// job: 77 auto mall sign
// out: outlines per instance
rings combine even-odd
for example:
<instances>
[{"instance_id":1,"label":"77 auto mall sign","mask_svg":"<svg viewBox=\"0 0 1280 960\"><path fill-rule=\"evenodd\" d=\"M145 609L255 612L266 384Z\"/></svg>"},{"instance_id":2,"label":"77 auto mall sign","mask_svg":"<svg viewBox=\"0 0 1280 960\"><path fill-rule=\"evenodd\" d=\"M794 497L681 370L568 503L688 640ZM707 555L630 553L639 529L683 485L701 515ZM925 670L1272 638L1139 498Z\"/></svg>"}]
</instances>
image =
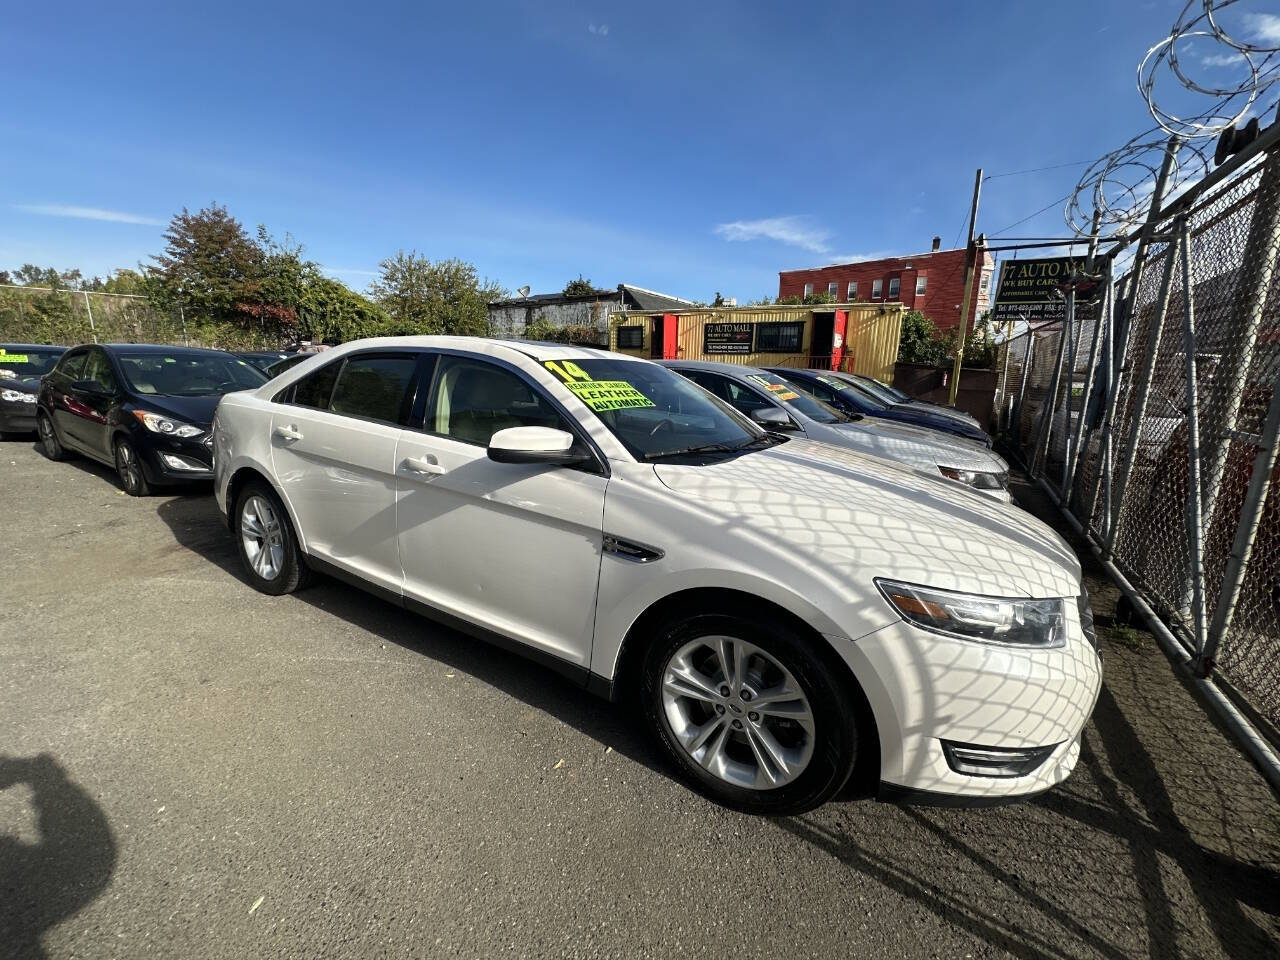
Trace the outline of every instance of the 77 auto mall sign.
<instances>
[{"instance_id":1,"label":"77 auto mall sign","mask_svg":"<svg viewBox=\"0 0 1280 960\"><path fill-rule=\"evenodd\" d=\"M1065 315L1065 285L1074 271L1083 271L1086 260L1083 256L1024 260L1007 260L1002 262L998 286L991 316L997 322L1023 320L1033 323L1062 319Z\"/></svg>"}]
</instances>

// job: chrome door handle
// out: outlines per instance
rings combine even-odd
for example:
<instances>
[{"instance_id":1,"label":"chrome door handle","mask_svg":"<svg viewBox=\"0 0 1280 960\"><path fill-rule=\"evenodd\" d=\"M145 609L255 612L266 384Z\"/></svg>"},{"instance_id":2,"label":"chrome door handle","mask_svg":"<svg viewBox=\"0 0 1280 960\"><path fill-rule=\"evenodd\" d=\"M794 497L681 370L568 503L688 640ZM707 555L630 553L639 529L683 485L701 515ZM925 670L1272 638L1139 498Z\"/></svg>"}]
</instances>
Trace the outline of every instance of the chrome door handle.
<instances>
[{"instance_id":1,"label":"chrome door handle","mask_svg":"<svg viewBox=\"0 0 1280 960\"><path fill-rule=\"evenodd\" d=\"M275 436L286 441L296 441L302 439L303 435L295 426L284 426L276 427L274 431Z\"/></svg>"},{"instance_id":2,"label":"chrome door handle","mask_svg":"<svg viewBox=\"0 0 1280 960\"><path fill-rule=\"evenodd\" d=\"M426 475L440 475L446 471L439 463L435 456L429 454L422 457L414 458L406 458L403 463L406 470L414 473Z\"/></svg>"}]
</instances>

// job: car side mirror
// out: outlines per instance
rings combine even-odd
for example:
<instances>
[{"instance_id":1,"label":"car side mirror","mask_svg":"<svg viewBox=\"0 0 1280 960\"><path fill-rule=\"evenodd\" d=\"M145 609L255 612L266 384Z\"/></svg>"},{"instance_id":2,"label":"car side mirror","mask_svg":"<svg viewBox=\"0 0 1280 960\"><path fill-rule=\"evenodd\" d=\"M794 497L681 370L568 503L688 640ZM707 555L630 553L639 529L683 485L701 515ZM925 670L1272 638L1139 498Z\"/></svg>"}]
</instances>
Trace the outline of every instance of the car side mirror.
<instances>
[{"instance_id":1,"label":"car side mirror","mask_svg":"<svg viewBox=\"0 0 1280 960\"><path fill-rule=\"evenodd\" d=\"M78 380L73 382L72 387L76 391L98 397L105 397L110 395L110 393L101 382L94 380Z\"/></svg>"},{"instance_id":2,"label":"car side mirror","mask_svg":"<svg viewBox=\"0 0 1280 960\"><path fill-rule=\"evenodd\" d=\"M777 431L785 431L798 429L796 425L784 411L775 407L764 407L751 411L750 418L755 422L763 427Z\"/></svg>"},{"instance_id":3,"label":"car side mirror","mask_svg":"<svg viewBox=\"0 0 1280 960\"><path fill-rule=\"evenodd\" d=\"M492 435L487 450L489 459L500 463L566 465L581 463L589 459L589 453L574 448L575 438L571 433L557 429L534 426L523 426L500 430Z\"/></svg>"}]
</instances>

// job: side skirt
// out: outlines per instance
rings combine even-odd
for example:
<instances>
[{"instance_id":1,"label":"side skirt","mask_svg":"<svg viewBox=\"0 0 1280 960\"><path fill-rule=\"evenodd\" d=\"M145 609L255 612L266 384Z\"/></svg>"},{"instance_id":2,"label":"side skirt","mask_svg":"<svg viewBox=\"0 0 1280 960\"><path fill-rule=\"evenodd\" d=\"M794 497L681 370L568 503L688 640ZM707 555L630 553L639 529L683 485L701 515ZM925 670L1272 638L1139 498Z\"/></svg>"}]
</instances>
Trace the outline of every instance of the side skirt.
<instances>
[{"instance_id":1,"label":"side skirt","mask_svg":"<svg viewBox=\"0 0 1280 960\"><path fill-rule=\"evenodd\" d=\"M324 560L306 554L307 565L315 571L365 591L379 598L432 621L535 662L562 675L591 693L612 699L613 683L607 678L593 674L587 667L572 663L507 636L485 628L412 598L405 597Z\"/></svg>"}]
</instances>

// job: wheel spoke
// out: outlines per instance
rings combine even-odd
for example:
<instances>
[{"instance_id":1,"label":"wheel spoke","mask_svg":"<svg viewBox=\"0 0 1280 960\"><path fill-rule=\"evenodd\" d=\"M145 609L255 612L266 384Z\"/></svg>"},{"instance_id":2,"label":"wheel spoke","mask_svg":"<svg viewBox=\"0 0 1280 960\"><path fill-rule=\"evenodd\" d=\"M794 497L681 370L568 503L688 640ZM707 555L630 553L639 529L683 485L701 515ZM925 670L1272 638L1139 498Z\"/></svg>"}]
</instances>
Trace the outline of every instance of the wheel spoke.
<instances>
[{"instance_id":1,"label":"wheel spoke","mask_svg":"<svg viewBox=\"0 0 1280 960\"><path fill-rule=\"evenodd\" d=\"M789 778L793 773L786 755L786 751L766 727L748 723L746 727L749 742L767 776L775 782L781 777ZM771 771L770 767L777 771L776 774Z\"/></svg>"},{"instance_id":2,"label":"wheel spoke","mask_svg":"<svg viewBox=\"0 0 1280 960\"><path fill-rule=\"evenodd\" d=\"M724 717L719 715L713 717L700 727L689 742L687 746L690 753L694 753L705 744L710 737L716 733L725 723Z\"/></svg>"},{"instance_id":3,"label":"wheel spoke","mask_svg":"<svg viewBox=\"0 0 1280 960\"><path fill-rule=\"evenodd\" d=\"M707 746L698 762L708 770L712 769L713 765L723 767L724 756L723 749L731 728L717 719L716 725L720 728L718 734L712 742Z\"/></svg>"},{"instance_id":4,"label":"wheel spoke","mask_svg":"<svg viewBox=\"0 0 1280 960\"><path fill-rule=\"evenodd\" d=\"M669 695L677 697L690 697L705 702L718 702L720 698L718 692L711 683L689 667L683 665L669 668L663 685L665 690Z\"/></svg>"},{"instance_id":5,"label":"wheel spoke","mask_svg":"<svg viewBox=\"0 0 1280 960\"><path fill-rule=\"evenodd\" d=\"M242 531L257 539L261 539L266 536L266 532L260 523L258 517L250 512L250 508L247 506L242 515Z\"/></svg>"},{"instance_id":6,"label":"wheel spoke","mask_svg":"<svg viewBox=\"0 0 1280 960\"><path fill-rule=\"evenodd\" d=\"M725 683L732 689L745 677L745 645L741 640L725 637L721 637L716 640L715 650Z\"/></svg>"}]
</instances>

